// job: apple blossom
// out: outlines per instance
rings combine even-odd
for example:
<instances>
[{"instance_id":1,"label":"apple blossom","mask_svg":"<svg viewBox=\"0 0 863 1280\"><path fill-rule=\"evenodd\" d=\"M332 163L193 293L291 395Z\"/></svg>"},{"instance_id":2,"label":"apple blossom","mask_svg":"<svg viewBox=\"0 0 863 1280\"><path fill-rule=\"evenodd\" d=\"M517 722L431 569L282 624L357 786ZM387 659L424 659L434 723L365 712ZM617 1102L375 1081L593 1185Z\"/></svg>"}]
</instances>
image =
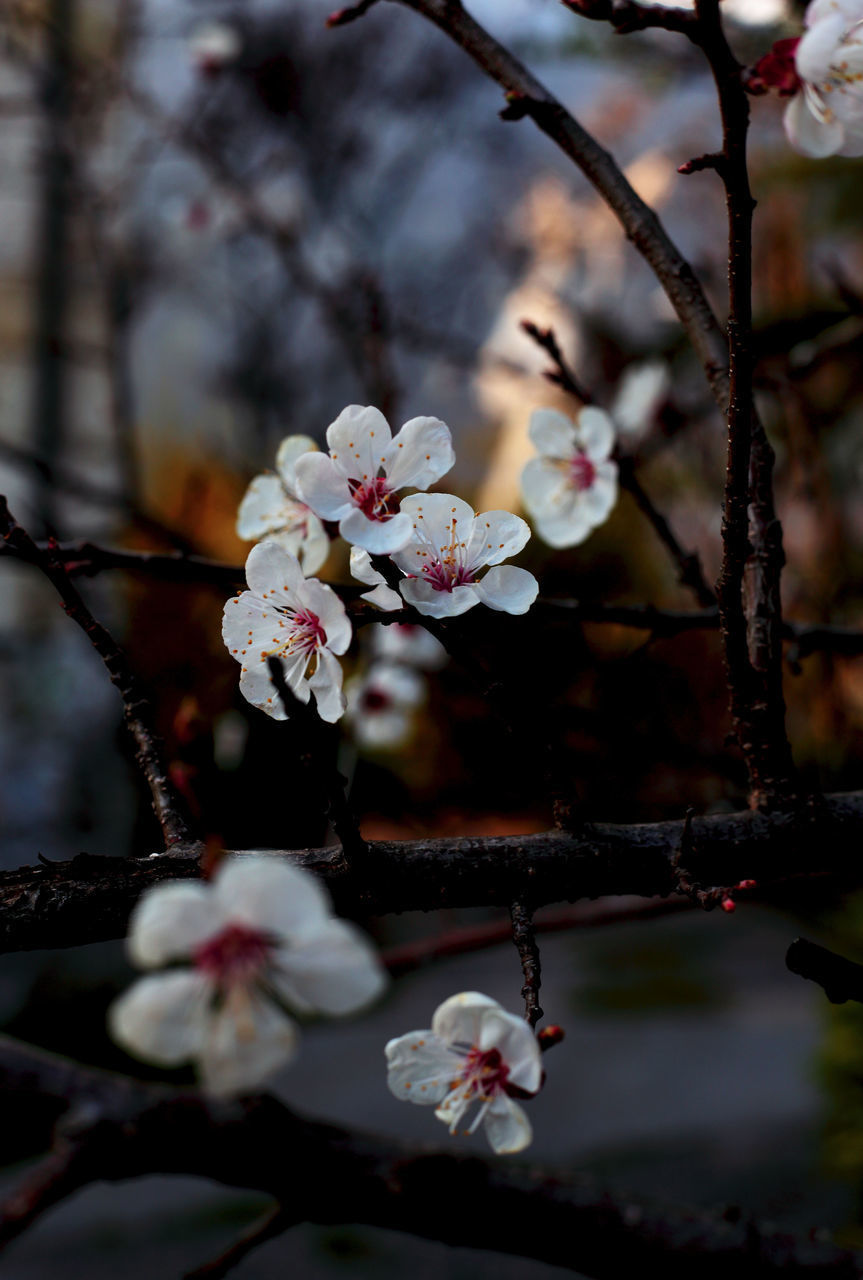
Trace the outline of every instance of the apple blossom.
<instances>
[{"instance_id":1,"label":"apple blossom","mask_svg":"<svg viewBox=\"0 0 863 1280\"><path fill-rule=\"evenodd\" d=\"M537 409L530 416L529 435L540 456L530 460L523 470L521 480L523 500L539 536L552 547L559 548L574 546L584 541L594 529L606 520L615 503L617 495L617 466L610 458L614 443L615 432L611 418L599 408L585 406L580 412L576 423L555 409Z\"/></svg>"},{"instance_id":2,"label":"apple blossom","mask_svg":"<svg viewBox=\"0 0 863 1280\"><path fill-rule=\"evenodd\" d=\"M455 461L449 428L436 417L418 417L406 422L394 438L385 417L375 408L352 405L345 408L326 431L329 454L309 454L296 461L296 476L302 498L323 520L340 520L340 533L347 541L374 553L390 554L406 544L411 532L411 520L400 509L399 490L408 487L424 490L449 471Z\"/></svg>"},{"instance_id":3,"label":"apple blossom","mask_svg":"<svg viewBox=\"0 0 863 1280\"><path fill-rule=\"evenodd\" d=\"M499 563L520 551L530 538L529 526L520 518L501 509L476 515L471 507L453 494L413 494L402 501L402 511L412 521L412 535L408 544L391 557L405 576L399 587L404 600L423 615L438 618L460 615L480 602L497 611L523 615L538 595L538 582L527 570Z\"/></svg>"},{"instance_id":4,"label":"apple blossom","mask_svg":"<svg viewBox=\"0 0 863 1280\"><path fill-rule=\"evenodd\" d=\"M796 70L802 83L801 90L789 102L784 115L785 130L792 145L803 154L816 158L837 154L848 156L863 156L863 0L812 0L806 11L805 22L807 29L796 48L795 57Z\"/></svg>"},{"instance_id":5,"label":"apple blossom","mask_svg":"<svg viewBox=\"0 0 863 1280\"><path fill-rule=\"evenodd\" d=\"M251 482L240 504L237 519L237 534L245 540L256 541L268 538L279 543L299 559L305 575L313 575L324 563L329 553L329 539L320 520L298 496L295 469L298 459L308 453L317 452L318 446L311 438L303 435L291 435L282 440L276 455L276 473L269 472L258 475Z\"/></svg>"},{"instance_id":6,"label":"apple blossom","mask_svg":"<svg viewBox=\"0 0 863 1280\"><path fill-rule=\"evenodd\" d=\"M111 1005L107 1021L115 1041L142 1060L169 1067L194 1060L207 1093L224 1096L254 1088L296 1055L298 1029L283 1007L335 1016L358 1011L380 995L387 979L371 944L355 925L333 917L327 893L312 875L283 860L263 855L225 858L211 882L166 881L146 891L132 913L126 948L135 966L147 970L184 963L141 978Z\"/></svg>"},{"instance_id":7,"label":"apple blossom","mask_svg":"<svg viewBox=\"0 0 863 1280\"><path fill-rule=\"evenodd\" d=\"M345 702L342 692L342 670L336 656L345 653L351 641L352 628L341 600L330 587L313 578L306 579L295 556L270 539L254 546L245 565L249 589L226 603L223 614L222 637L230 653L241 664L240 689L246 700L276 719L287 719L287 713L269 675L268 660L271 656L282 660L286 685L301 702L307 703L314 692L317 712L325 721L334 722L344 714Z\"/></svg>"},{"instance_id":8,"label":"apple blossom","mask_svg":"<svg viewBox=\"0 0 863 1280\"><path fill-rule=\"evenodd\" d=\"M414 623L375 624L370 629L372 651L378 658L411 666L420 670L431 671L439 670L448 663L448 655L443 645L422 626Z\"/></svg>"},{"instance_id":9,"label":"apple blossom","mask_svg":"<svg viewBox=\"0 0 863 1280\"><path fill-rule=\"evenodd\" d=\"M347 716L353 723L354 736L361 745L372 748L390 749L401 745L409 735L412 723L411 712L423 702L425 694L425 681L417 673L400 664L389 662L376 662L363 675L355 677L346 685Z\"/></svg>"},{"instance_id":10,"label":"apple blossom","mask_svg":"<svg viewBox=\"0 0 863 1280\"><path fill-rule=\"evenodd\" d=\"M466 1133L473 1133L481 1122L495 1154L517 1153L532 1141L532 1129L523 1109L512 1097L536 1094L542 1082L541 1050L528 1023L504 1010L495 1000L476 992L462 992L447 999L433 1014L431 1030L421 1030L393 1039L385 1046L389 1088L396 1097L421 1105L436 1105L435 1115L456 1134L474 1106L479 1106Z\"/></svg>"}]
</instances>

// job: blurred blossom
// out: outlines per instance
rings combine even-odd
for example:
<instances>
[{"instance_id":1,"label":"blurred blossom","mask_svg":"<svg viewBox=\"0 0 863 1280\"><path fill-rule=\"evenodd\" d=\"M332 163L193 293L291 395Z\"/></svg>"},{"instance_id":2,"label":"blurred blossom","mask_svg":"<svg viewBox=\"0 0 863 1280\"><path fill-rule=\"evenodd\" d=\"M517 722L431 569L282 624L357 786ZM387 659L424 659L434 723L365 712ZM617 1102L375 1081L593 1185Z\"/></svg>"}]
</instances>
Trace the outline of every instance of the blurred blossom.
<instances>
[{"instance_id":1,"label":"blurred blossom","mask_svg":"<svg viewBox=\"0 0 863 1280\"><path fill-rule=\"evenodd\" d=\"M787 106L784 118L785 129L792 146L805 155L816 158L837 154L851 157L863 155L863 0L812 0L804 16L807 29L796 48L795 63L803 87Z\"/></svg>"},{"instance_id":2,"label":"blurred blossom","mask_svg":"<svg viewBox=\"0 0 863 1280\"><path fill-rule=\"evenodd\" d=\"M412 520L400 509L399 490L406 487L424 490L449 471L455 460L449 428L436 417L418 417L406 422L394 438L385 417L374 406L347 406L326 431L330 454L310 454L297 460L296 476L301 496L322 519L340 521L340 532L347 541L374 553L389 554L404 546L411 534Z\"/></svg>"},{"instance_id":3,"label":"blurred blossom","mask_svg":"<svg viewBox=\"0 0 863 1280\"><path fill-rule=\"evenodd\" d=\"M405 575L399 587L404 600L423 615L440 618L460 615L481 602L497 611L523 615L538 595L538 581L529 571L500 563L522 550L530 537L530 529L524 520L507 511L490 511L476 515L468 504L452 494L414 494L402 501L402 511L412 521L412 534L406 546L391 557Z\"/></svg>"},{"instance_id":4,"label":"blurred blossom","mask_svg":"<svg viewBox=\"0 0 863 1280\"><path fill-rule=\"evenodd\" d=\"M345 692L347 701L346 719L351 722L355 739L360 745L375 749L392 749L401 745L409 736L413 724L412 712L423 702L425 695L425 680L405 665L381 661L374 664L363 674L348 681Z\"/></svg>"},{"instance_id":5,"label":"blurred blossom","mask_svg":"<svg viewBox=\"0 0 863 1280\"><path fill-rule=\"evenodd\" d=\"M340 1016L363 1008L379 995L387 980L372 945L354 925L333 917L327 893L312 875L276 857L225 858L211 883L167 881L143 894L131 916L127 948L132 963L145 970L186 962L186 966L143 977L111 1006L108 1017L111 1034L123 1048L145 1061L172 1068L190 1060L196 1062L205 1091L223 1097L255 1088L295 1056L299 1030L283 1008Z\"/></svg>"},{"instance_id":6,"label":"blurred blossom","mask_svg":"<svg viewBox=\"0 0 863 1280\"><path fill-rule=\"evenodd\" d=\"M665 361L658 360L629 365L623 373L618 391L611 408L611 418L620 435L627 435L633 444L649 431L668 395L671 380L668 366Z\"/></svg>"},{"instance_id":7,"label":"blurred blossom","mask_svg":"<svg viewBox=\"0 0 863 1280\"><path fill-rule=\"evenodd\" d=\"M422 626L410 623L377 624L371 628L372 652L379 658L410 665L419 669L429 671L440 670L448 662L448 655L443 645Z\"/></svg>"},{"instance_id":8,"label":"blurred blossom","mask_svg":"<svg viewBox=\"0 0 863 1280\"><path fill-rule=\"evenodd\" d=\"M588 405L580 411L576 423L554 409L538 409L530 416L529 435L540 456L528 461L521 478L523 500L540 538L554 548L577 546L606 520L615 504L617 496L617 465L609 459L615 443L614 426L608 414Z\"/></svg>"},{"instance_id":9,"label":"blurred blossom","mask_svg":"<svg viewBox=\"0 0 863 1280\"><path fill-rule=\"evenodd\" d=\"M248 722L238 711L229 710L215 720L213 728L213 755L216 766L220 771L229 772L239 768L244 758L248 737Z\"/></svg>"},{"instance_id":10,"label":"blurred blossom","mask_svg":"<svg viewBox=\"0 0 863 1280\"><path fill-rule=\"evenodd\" d=\"M388 1070L388 1085L395 1097L421 1105L436 1105L435 1115L456 1135L474 1107L478 1107L465 1134L474 1133L481 1122L496 1155L521 1152L532 1141L532 1129L522 1107L512 1097L538 1093L542 1080L541 1051L531 1027L522 1019L505 1011L495 1000L476 992L462 992L441 1003L433 1016L431 1029L416 1031L389 1041L385 1048Z\"/></svg>"},{"instance_id":11,"label":"blurred blossom","mask_svg":"<svg viewBox=\"0 0 863 1280\"><path fill-rule=\"evenodd\" d=\"M189 36L188 47L190 58L194 66L203 74L215 74L238 59L242 49L242 42L239 34L233 26L222 22L207 22L196 27Z\"/></svg>"},{"instance_id":12,"label":"blurred blossom","mask_svg":"<svg viewBox=\"0 0 863 1280\"><path fill-rule=\"evenodd\" d=\"M308 453L317 451L318 446L311 438L303 435L295 435L284 438L276 454L277 474L263 473L252 480L240 504L237 520L237 534L245 540L259 540L266 537L278 543L298 558L306 575L312 575L323 565L329 553L329 539L319 518L298 498L295 469L298 459Z\"/></svg>"},{"instance_id":13,"label":"blurred blossom","mask_svg":"<svg viewBox=\"0 0 863 1280\"><path fill-rule=\"evenodd\" d=\"M224 607L222 637L229 651L241 665L240 690L248 701L277 720L287 719L287 713L271 680L267 660L271 657L281 659L286 685L301 702L307 703L314 692L317 712L325 721L334 722L344 714L345 700L342 691L342 670L336 656L344 653L350 644L352 629L343 604L332 588L313 578L305 578L297 558L270 539L255 546L247 559L246 574L249 589L228 601Z\"/></svg>"}]
</instances>

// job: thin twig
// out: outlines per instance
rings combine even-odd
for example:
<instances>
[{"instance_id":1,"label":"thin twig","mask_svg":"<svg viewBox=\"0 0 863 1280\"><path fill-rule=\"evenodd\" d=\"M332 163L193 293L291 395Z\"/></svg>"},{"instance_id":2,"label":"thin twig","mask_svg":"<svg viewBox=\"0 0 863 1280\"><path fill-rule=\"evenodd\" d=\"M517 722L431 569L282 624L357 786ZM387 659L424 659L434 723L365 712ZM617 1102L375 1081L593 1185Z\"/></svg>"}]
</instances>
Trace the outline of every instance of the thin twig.
<instances>
[{"instance_id":1,"label":"thin twig","mask_svg":"<svg viewBox=\"0 0 863 1280\"><path fill-rule=\"evenodd\" d=\"M327 759L332 743L324 741L322 721L313 707L300 701L287 685L281 660L272 656L267 659L270 676L293 729L297 757L307 785L319 796L321 805L341 843L345 856L354 864L368 854L368 846L362 836L355 816L347 801L345 790L348 781L339 773L334 762Z\"/></svg>"},{"instance_id":2,"label":"thin twig","mask_svg":"<svg viewBox=\"0 0 863 1280\"><path fill-rule=\"evenodd\" d=\"M511 916L512 940L518 952L524 978L524 983L521 992L525 1005L525 1019L533 1030L544 1013L539 1004L539 993L541 985L541 962L539 948L536 941L532 910L528 907L523 899L518 899L511 904L510 912Z\"/></svg>"},{"instance_id":3,"label":"thin twig","mask_svg":"<svg viewBox=\"0 0 863 1280\"><path fill-rule=\"evenodd\" d=\"M149 787L154 811L162 831L166 848L188 840L191 833L182 814L182 804L169 778L161 753L161 744L152 728L152 715L148 700L124 653L104 626L96 620L66 573L63 565L52 557L51 552L41 550L10 513L5 497L0 497L0 532L6 545L11 547L19 556L39 568L57 590L67 613L83 630L102 660L123 701L125 722L134 742L136 761Z\"/></svg>"},{"instance_id":4,"label":"thin twig","mask_svg":"<svg viewBox=\"0 0 863 1280\"><path fill-rule=\"evenodd\" d=\"M281 1205L277 1205L240 1235L230 1246L213 1259L185 1273L182 1280L221 1280L256 1249L281 1235L303 1218L298 1218L295 1211L289 1211Z\"/></svg>"}]
</instances>

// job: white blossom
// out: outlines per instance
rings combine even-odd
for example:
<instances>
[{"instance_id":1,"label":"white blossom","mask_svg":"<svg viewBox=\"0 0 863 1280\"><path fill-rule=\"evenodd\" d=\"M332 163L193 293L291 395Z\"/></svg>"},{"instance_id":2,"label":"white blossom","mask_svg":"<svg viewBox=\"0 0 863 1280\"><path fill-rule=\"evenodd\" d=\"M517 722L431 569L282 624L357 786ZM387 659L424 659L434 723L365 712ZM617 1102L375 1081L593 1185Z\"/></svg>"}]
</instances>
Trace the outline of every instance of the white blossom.
<instances>
[{"instance_id":1,"label":"white blossom","mask_svg":"<svg viewBox=\"0 0 863 1280\"><path fill-rule=\"evenodd\" d=\"M790 143L803 154L817 158L838 154L845 156L863 156L863 0L812 0L805 14L806 31L797 47L795 55L796 68L802 82L801 90L791 99L785 111L784 124Z\"/></svg>"},{"instance_id":2,"label":"white blossom","mask_svg":"<svg viewBox=\"0 0 863 1280\"><path fill-rule=\"evenodd\" d=\"M396 1097L421 1105L436 1105L435 1115L450 1127L450 1133L473 1133L481 1122L495 1154L508 1154L522 1150L532 1141L532 1129L522 1107L513 1099L512 1092L536 1094L542 1082L541 1052L533 1031L524 1020L505 1011L495 1000L476 992L462 992L451 997L436 1009L430 1030L420 1030L391 1040L385 1047L388 1070L388 1086Z\"/></svg>"},{"instance_id":3,"label":"white blossom","mask_svg":"<svg viewBox=\"0 0 863 1280\"><path fill-rule=\"evenodd\" d=\"M413 623L375 624L369 629L372 649L375 656L384 660L401 663L425 671L438 671L448 663L448 656L445 647L421 625Z\"/></svg>"},{"instance_id":4,"label":"white blossom","mask_svg":"<svg viewBox=\"0 0 863 1280\"><path fill-rule=\"evenodd\" d=\"M188 50L193 63L202 72L211 74L236 61L242 50L242 43L238 32L235 27L223 22L212 21L200 24L193 30L188 40Z\"/></svg>"},{"instance_id":5,"label":"white blossom","mask_svg":"<svg viewBox=\"0 0 863 1280\"><path fill-rule=\"evenodd\" d=\"M302 499L323 519L340 521L340 532L347 541L374 553L390 554L404 545L411 533L411 520L400 510L399 491L407 487L424 490L449 471L455 461L449 428L436 417L418 417L406 422L394 438L385 417L375 408L352 405L345 408L327 430L328 454L308 454L297 461L296 475Z\"/></svg>"},{"instance_id":6,"label":"white blossom","mask_svg":"<svg viewBox=\"0 0 863 1280\"><path fill-rule=\"evenodd\" d=\"M530 528L523 519L501 509L476 515L470 505L454 495L436 493L411 495L402 502L402 512L412 520L411 540L391 557L405 576L399 586L403 599L423 615L439 618L460 615L481 602L494 610L517 614L526 613L538 594L538 582L529 571L500 563L523 549L530 536Z\"/></svg>"},{"instance_id":7,"label":"white blossom","mask_svg":"<svg viewBox=\"0 0 863 1280\"><path fill-rule=\"evenodd\" d=\"M547 409L534 410L530 420L529 435L540 456L529 460L522 473L521 484L524 503L540 538L554 548L574 546L584 541L594 529L606 520L617 499L617 465L610 459L615 437L614 426L609 416L600 409L588 406L581 409L576 423L558 411Z\"/></svg>"},{"instance_id":8,"label":"white blossom","mask_svg":"<svg viewBox=\"0 0 863 1280\"><path fill-rule=\"evenodd\" d=\"M281 658L286 684L299 700L307 704L313 691L319 716L330 723L340 719L346 706L342 690L342 668L336 657L346 652L353 632L342 602L330 587L313 578L305 578L297 558L274 541L264 541L253 548L245 565L249 589L225 603L221 635L230 653L241 664L240 689L246 700L276 719L285 719L287 714L271 679L267 662L270 657Z\"/></svg>"},{"instance_id":9,"label":"white blossom","mask_svg":"<svg viewBox=\"0 0 863 1280\"><path fill-rule=\"evenodd\" d=\"M391 749L402 744L409 736L412 726L412 712L423 702L425 695L425 683L422 677L402 664L389 662L375 662L363 674L352 679L346 685L347 709L346 717L352 722L354 735L359 744L375 749Z\"/></svg>"},{"instance_id":10,"label":"white blossom","mask_svg":"<svg viewBox=\"0 0 863 1280\"><path fill-rule=\"evenodd\" d=\"M295 468L299 458L319 449L313 439L303 435L292 435L282 440L276 455L276 473L269 472L258 475L251 482L240 504L237 520L237 534L246 541L258 541L267 538L277 542L298 558L306 575L313 575L322 567L329 553L329 539L319 518L298 496Z\"/></svg>"},{"instance_id":11,"label":"white blossom","mask_svg":"<svg viewBox=\"0 0 863 1280\"><path fill-rule=\"evenodd\" d=\"M211 882L168 881L149 889L133 910L127 942L128 955L136 967L147 970L182 964L141 978L110 1007L108 1020L112 1035L121 1046L139 1059L168 1067L194 1060L207 1093L224 1096L255 1088L295 1056L299 1031L284 1006L306 1013L315 1011L334 1016L358 1011L378 996L387 981L374 949L358 928L333 916L327 893L313 875L277 858L255 855L225 858Z\"/></svg>"},{"instance_id":12,"label":"white blossom","mask_svg":"<svg viewBox=\"0 0 863 1280\"><path fill-rule=\"evenodd\" d=\"M652 360L629 365L625 370L611 408L611 417L619 435L628 437L634 443L649 430L668 395L671 380L668 364L662 360Z\"/></svg>"}]
</instances>

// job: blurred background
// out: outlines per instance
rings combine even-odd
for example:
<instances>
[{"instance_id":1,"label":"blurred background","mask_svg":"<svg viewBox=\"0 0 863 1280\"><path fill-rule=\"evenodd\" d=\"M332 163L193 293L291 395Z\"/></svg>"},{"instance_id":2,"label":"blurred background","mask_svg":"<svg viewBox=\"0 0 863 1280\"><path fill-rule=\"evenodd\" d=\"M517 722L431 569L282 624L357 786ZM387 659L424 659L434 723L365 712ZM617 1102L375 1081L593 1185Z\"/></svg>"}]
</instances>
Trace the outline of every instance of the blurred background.
<instances>
[{"instance_id":1,"label":"blurred background","mask_svg":"<svg viewBox=\"0 0 863 1280\"><path fill-rule=\"evenodd\" d=\"M717 573L725 438L702 377L660 288L581 176L529 122L501 122L502 97L438 31L398 5L377 5L357 24L326 30L332 0L6 0L0 21L0 489L32 535L201 554L241 564L250 547L235 532L238 501L290 432L318 438L346 403L377 404L396 428L417 413L441 416L452 428L458 463L441 484L483 509L518 506L531 409L573 407L542 375L548 363L519 322L553 326L567 359L600 403L613 408L641 482L713 582ZM569 1030L534 1112L537 1156L598 1170L620 1184L699 1201L737 1200L797 1227L825 1223L853 1237L863 1173L863 1027L783 971L783 949L802 925L794 915L744 907L733 916L606 925L553 938L545 949L549 1016ZM519 734L508 740L472 676L407 635L364 629L347 659L355 711L332 744L368 837L518 833L550 826L546 773L574 786L596 820L648 820L741 807L746 780L730 732L718 638L709 630L651 642L649 632L573 621L546 609L517 620L478 609L464 619L465 635L507 688ZM761 408L777 453L777 496L789 562L783 588L789 618L861 625L863 260L859 161L805 161L786 145L778 99L752 100L758 386ZM131 766L117 699L95 655L34 572L5 559L0 634L0 865L158 848L158 832ZM329 838L293 780L284 731L243 702L219 629L225 590L112 571L80 583L153 692L174 778L205 832L232 847L297 847ZM621 38L547 0L477 0L472 8L613 152L639 193L656 208L724 316L725 207L713 174L679 177L676 166L720 142L711 83L689 43L659 31ZM443 1134L429 1114L394 1106L378 1062L383 1039L424 1021L450 991L474 986L517 1008L520 977L514 950L505 944L404 977L385 1006L352 1028L310 1027L306 1053L284 1079L285 1096L313 1114L433 1139ZM91 1273L174 1274L255 1209L200 1184L181 1202L172 1185L149 1180L142 1189L89 1191L17 1245L8 1274L30 1278ZM0 1017L7 1031L88 1060L139 1071L104 1039L104 1005L128 978L120 945L2 959ZM539 577L542 596L691 609L694 603L634 501L623 493L609 520L580 547L556 553L534 538L518 561ZM863 755L863 663L818 653L788 665L789 730L806 781L830 791L858 786ZM476 1271L468 1256L371 1232L304 1230L254 1257L236 1274L270 1276L289 1259L308 1274ZM800 27L801 8L775 0L724 0L736 52L748 64ZM413 693L396 722L374 730L368 668L383 655L414 671ZM465 912L371 922L384 947L486 917ZM862 909L807 908L805 928L854 952ZM346 551L336 542L321 577L348 583ZM488 1259L496 1274L541 1274L550 1268ZM346 1045L357 1061L349 1084L337 1072ZM15 1138L5 1158L28 1154Z\"/></svg>"}]
</instances>

